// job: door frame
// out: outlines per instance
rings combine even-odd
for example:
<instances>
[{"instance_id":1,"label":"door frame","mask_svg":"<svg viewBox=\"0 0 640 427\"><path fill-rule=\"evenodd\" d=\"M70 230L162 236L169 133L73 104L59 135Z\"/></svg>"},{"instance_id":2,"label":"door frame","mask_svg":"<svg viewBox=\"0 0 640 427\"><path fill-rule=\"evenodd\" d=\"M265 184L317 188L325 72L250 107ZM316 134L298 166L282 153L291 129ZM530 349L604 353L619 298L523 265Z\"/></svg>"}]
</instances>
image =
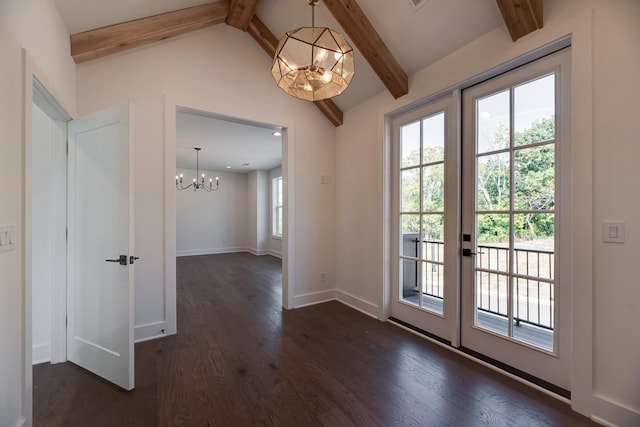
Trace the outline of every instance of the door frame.
<instances>
[{"instance_id":1,"label":"door frame","mask_svg":"<svg viewBox=\"0 0 640 427\"><path fill-rule=\"evenodd\" d=\"M45 213L36 212L33 207L29 209L30 221L29 231L32 233L29 241L31 256L29 272L39 269L34 254L37 245L44 245L49 248L51 265L50 278L50 297L47 302L50 310L49 320L50 324L48 358L51 363L59 363L66 360L66 331L65 324L66 304L67 256L64 232L67 222L67 125L69 117L42 84L34 77L33 82L33 96L32 109L37 106L46 116L48 125L47 136L52 138L47 142L51 150L45 154L49 155L49 173L43 177L50 182L45 184L45 188L48 193L50 210ZM51 233L43 240L34 234L34 223L45 220L52 225ZM47 149L31 137L32 146L28 161L33 162L35 154L34 150ZM30 196L28 202L33 202L33 195L40 193L29 185ZM33 168L26 173L29 179L40 174ZM32 277L31 283L33 291L41 289ZM38 326L32 325L32 334L36 330ZM32 116L32 132L34 124Z\"/></svg>"},{"instance_id":2,"label":"door frame","mask_svg":"<svg viewBox=\"0 0 640 427\"><path fill-rule=\"evenodd\" d=\"M32 251L32 166L32 152L33 148L32 131L33 122L32 117L32 105L34 101L34 90L50 108L45 112L54 119L66 122L72 118L71 110L62 102L60 97L52 90L45 73L40 69L27 50L22 47L23 79L23 158L23 174L22 178L24 183L22 211L23 225L23 232L21 237L23 242L23 305L22 309L23 317L23 344L22 348L23 360L23 377L21 393L23 397L22 416L25 425L32 425L33 411L32 326L32 297L33 285L32 270L33 266ZM52 347L58 347L54 355L52 350L52 361L61 362L66 360L66 280L63 289L57 289L63 297L64 301L52 308L52 314L57 317L57 322L52 323ZM66 193L63 202L66 212ZM64 173L66 178L66 169Z\"/></svg>"},{"instance_id":3,"label":"door frame","mask_svg":"<svg viewBox=\"0 0 640 427\"><path fill-rule=\"evenodd\" d=\"M166 299L165 297L167 334L176 333L177 328L176 321L176 193L174 180L176 164L176 114L181 109L199 110L210 114L214 117L222 119L231 119L253 125L260 124L266 127L275 126L282 129L282 166L284 213L283 222L282 275L282 307L286 309L295 309L295 228L289 225L295 223L295 175L294 171L295 145L294 141L295 129L294 123L287 120L283 123L275 124L266 124L258 119L250 118L235 118L200 102L190 99L182 99L176 96L165 94L164 99L164 180L164 207L165 279Z\"/></svg>"},{"instance_id":4,"label":"door frame","mask_svg":"<svg viewBox=\"0 0 640 427\"><path fill-rule=\"evenodd\" d=\"M391 207L393 190L391 186L392 164L392 124L394 118L454 92L456 105L461 112L462 90L568 47L572 47L572 61L570 101L572 105L571 118L571 144L573 154L571 178L574 186L573 194L581 194L580 201L573 200L573 211L590 212L591 206L591 131L589 127L577 127L577 123L590 123L592 101L590 93L592 72L584 73L585 69L590 70L592 57L588 42L592 32L590 20L578 20L577 31L567 34L559 34L554 39L516 51L515 55L502 58L489 68L475 68L461 80L445 82L446 86L436 86L435 90L409 100L406 105L396 106L379 115L382 136L381 149L381 170L380 185L382 189L381 211L382 225L381 233L383 269L380 318L387 321L391 315L390 300L392 296L392 263L396 261L391 257L392 233L392 211ZM574 290L572 303L572 323L583 325L579 330L572 330L572 393L570 401L573 409L584 414L588 413L592 389L591 357L592 341L592 296L590 288L592 280L586 268L592 258L591 238L592 234L590 215L584 215L578 218L572 218L573 265L569 266L573 277L572 287L579 286L579 291ZM452 345L446 345L413 329L409 329L430 341L467 357L492 369L567 402L568 400L524 379L457 349ZM576 145L579 140L582 150L573 150ZM575 359L578 354L583 355L580 360Z\"/></svg>"}]
</instances>

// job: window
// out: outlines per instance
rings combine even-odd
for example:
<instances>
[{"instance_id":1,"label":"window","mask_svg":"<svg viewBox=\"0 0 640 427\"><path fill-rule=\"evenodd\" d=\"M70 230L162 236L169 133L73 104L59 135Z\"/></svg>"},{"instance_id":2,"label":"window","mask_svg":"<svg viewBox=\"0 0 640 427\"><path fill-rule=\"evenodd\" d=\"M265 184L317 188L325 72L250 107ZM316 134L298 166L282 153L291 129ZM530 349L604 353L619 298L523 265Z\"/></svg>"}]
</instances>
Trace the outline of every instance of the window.
<instances>
[{"instance_id":1,"label":"window","mask_svg":"<svg viewBox=\"0 0 640 427\"><path fill-rule=\"evenodd\" d=\"M283 192L282 177L277 177L272 180L272 235L275 237L282 237L283 231Z\"/></svg>"}]
</instances>

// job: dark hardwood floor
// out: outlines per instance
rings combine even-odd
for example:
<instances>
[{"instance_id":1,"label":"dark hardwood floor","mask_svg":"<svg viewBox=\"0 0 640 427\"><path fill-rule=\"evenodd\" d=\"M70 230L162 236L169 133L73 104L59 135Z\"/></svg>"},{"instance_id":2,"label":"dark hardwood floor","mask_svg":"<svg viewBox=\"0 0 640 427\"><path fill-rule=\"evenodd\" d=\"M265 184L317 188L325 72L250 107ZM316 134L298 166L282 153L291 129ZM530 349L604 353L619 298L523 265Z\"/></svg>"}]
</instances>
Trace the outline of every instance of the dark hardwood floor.
<instances>
[{"instance_id":1,"label":"dark hardwood floor","mask_svg":"<svg viewBox=\"0 0 640 427\"><path fill-rule=\"evenodd\" d=\"M245 253L178 258L178 335L136 344L136 389L131 392L124 391L70 363L34 366L34 426L41 426L354 426L581 426L595 424L570 410L567 405L428 342L391 324L372 319L338 302L331 302L290 311L281 310L281 262L269 256L257 257Z\"/></svg>"}]
</instances>

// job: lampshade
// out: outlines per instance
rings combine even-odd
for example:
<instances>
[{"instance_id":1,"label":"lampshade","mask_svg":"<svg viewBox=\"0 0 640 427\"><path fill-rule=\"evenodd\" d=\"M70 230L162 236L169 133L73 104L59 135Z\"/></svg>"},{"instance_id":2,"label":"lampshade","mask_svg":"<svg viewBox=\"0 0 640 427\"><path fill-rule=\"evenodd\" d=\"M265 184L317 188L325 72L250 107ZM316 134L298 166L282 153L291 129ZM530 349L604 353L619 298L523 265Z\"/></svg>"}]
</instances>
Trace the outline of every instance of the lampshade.
<instances>
[{"instance_id":1,"label":"lampshade","mask_svg":"<svg viewBox=\"0 0 640 427\"><path fill-rule=\"evenodd\" d=\"M312 22L312 27L303 27L287 32L279 42L274 59L272 69L272 74L279 87L290 95L300 99L315 101L330 98L341 94L349 85L354 75L354 58L353 49L341 34L328 28L315 27ZM308 3L313 7L317 3L312 0Z\"/></svg>"}]
</instances>

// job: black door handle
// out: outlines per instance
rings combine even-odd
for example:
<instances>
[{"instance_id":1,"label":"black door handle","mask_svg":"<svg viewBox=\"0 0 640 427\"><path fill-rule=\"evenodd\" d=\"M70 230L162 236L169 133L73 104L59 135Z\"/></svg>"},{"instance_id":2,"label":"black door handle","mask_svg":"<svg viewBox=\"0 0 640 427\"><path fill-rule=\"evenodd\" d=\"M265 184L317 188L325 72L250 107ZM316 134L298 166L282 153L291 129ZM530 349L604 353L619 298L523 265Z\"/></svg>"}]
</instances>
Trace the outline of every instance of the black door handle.
<instances>
[{"instance_id":1,"label":"black door handle","mask_svg":"<svg viewBox=\"0 0 640 427\"><path fill-rule=\"evenodd\" d=\"M463 248L462 251L462 255L465 256L474 256L478 254L482 254L485 252L480 251L476 253L477 252L472 252L471 249L465 248Z\"/></svg>"},{"instance_id":2,"label":"black door handle","mask_svg":"<svg viewBox=\"0 0 640 427\"><path fill-rule=\"evenodd\" d=\"M129 258L129 264L134 264L135 260L141 259L139 258L141 257L131 256Z\"/></svg>"},{"instance_id":3,"label":"black door handle","mask_svg":"<svg viewBox=\"0 0 640 427\"><path fill-rule=\"evenodd\" d=\"M128 260L126 255L119 255L119 258L117 259L110 259L104 260L107 262L115 262L125 266L128 264Z\"/></svg>"}]
</instances>

